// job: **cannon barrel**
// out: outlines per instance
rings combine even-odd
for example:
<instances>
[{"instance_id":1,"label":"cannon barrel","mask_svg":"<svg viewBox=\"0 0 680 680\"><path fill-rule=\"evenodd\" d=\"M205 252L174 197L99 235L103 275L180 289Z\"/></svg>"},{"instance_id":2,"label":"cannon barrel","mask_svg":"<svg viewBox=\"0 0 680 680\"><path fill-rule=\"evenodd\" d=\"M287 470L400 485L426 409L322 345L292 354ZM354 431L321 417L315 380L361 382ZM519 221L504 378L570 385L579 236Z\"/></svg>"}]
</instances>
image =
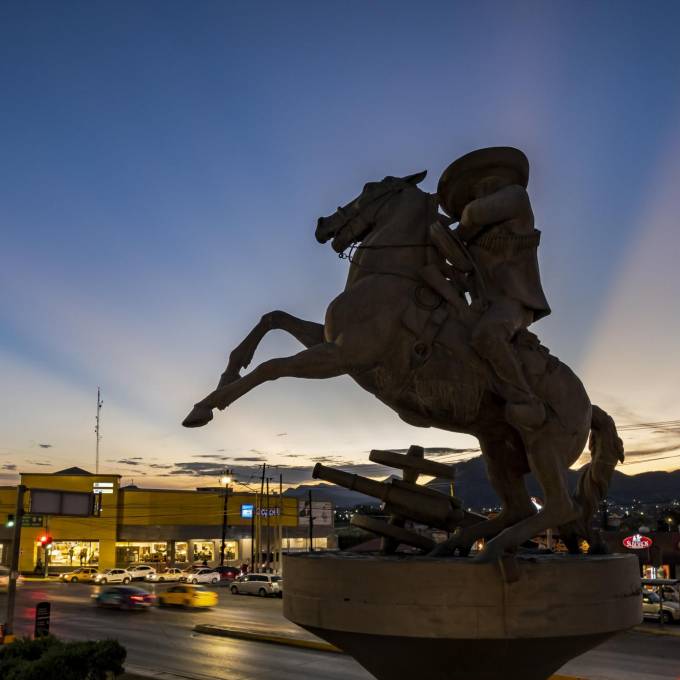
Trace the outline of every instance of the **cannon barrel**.
<instances>
[{"instance_id":1,"label":"cannon barrel","mask_svg":"<svg viewBox=\"0 0 680 680\"><path fill-rule=\"evenodd\" d=\"M369 460L389 467L393 467L405 470L412 470L420 474L430 475L434 477L440 477L452 480L455 479L455 470L454 466L444 464L417 456L409 454L406 455L389 450L372 450L369 456Z\"/></svg>"},{"instance_id":2,"label":"cannon barrel","mask_svg":"<svg viewBox=\"0 0 680 680\"><path fill-rule=\"evenodd\" d=\"M390 512L420 523L447 530L454 529L465 514L453 505L450 498L442 494L433 495L430 490L420 490L416 485L402 484L397 485L375 481L359 475L348 473L317 463L312 474L313 478L331 482L348 489L357 491L381 500L385 503Z\"/></svg>"}]
</instances>

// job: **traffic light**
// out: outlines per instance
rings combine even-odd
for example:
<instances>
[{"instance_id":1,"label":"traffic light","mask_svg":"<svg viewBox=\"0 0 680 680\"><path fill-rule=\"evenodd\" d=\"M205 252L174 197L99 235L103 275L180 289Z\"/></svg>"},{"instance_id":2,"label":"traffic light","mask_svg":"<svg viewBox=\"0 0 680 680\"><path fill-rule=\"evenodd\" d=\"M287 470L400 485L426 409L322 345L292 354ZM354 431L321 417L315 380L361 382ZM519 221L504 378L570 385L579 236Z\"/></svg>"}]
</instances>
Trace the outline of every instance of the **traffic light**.
<instances>
[{"instance_id":1,"label":"traffic light","mask_svg":"<svg viewBox=\"0 0 680 680\"><path fill-rule=\"evenodd\" d=\"M44 548L48 546L53 542L53 538L48 534L43 534L39 539L39 544Z\"/></svg>"},{"instance_id":2,"label":"traffic light","mask_svg":"<svg viewBox=\"0 0 680 680\"><path fill-rule=\"evenodd\" d=\"M15 526L15 518L13 514L8 514L7 519L5 523L6 528L11 528Z\"/></svg>"}]
</instances>

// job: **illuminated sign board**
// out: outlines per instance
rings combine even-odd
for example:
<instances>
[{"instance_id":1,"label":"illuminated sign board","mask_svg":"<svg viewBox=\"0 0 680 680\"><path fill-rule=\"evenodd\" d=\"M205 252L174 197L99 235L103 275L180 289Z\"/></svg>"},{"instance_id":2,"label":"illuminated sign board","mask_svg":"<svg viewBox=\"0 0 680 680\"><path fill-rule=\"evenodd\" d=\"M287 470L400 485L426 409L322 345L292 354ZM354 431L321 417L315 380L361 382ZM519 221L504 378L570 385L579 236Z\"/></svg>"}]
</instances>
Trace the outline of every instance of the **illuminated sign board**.
<instances>
[{"instance_id":1,"label":"illuminated sign board","mask_svg":"<svg viewBox=\"0 0 680 680\"><path fill-rule=\"evenodd\" d=\"M650 548L653 542L651 538L642 535L638 533L628 537L624 538L622 542L625 547L631 549L645 549Z\"/></svg>"},{"instance_id":2,"label":"illuminated sign board","mask_svg":"<svg viewBox=\"0 0 680 680\"><path fill-rule=\"evenodd\" d=\"M113 494L113 482L93 482L93 494Z\"/></svg>"},{"instance_id":3,"label":"illuminated sign board","mask_svg":"<svg viewBox=\"0 0 680 680\"><path fill-rule=\"evenodd\" d=\"M252 504L241 504L241 518L246 519L252 519L254 514L263 517L273 517L282 515L279 507L261 508L257 508Z\"/></svg>"}]
</instances>

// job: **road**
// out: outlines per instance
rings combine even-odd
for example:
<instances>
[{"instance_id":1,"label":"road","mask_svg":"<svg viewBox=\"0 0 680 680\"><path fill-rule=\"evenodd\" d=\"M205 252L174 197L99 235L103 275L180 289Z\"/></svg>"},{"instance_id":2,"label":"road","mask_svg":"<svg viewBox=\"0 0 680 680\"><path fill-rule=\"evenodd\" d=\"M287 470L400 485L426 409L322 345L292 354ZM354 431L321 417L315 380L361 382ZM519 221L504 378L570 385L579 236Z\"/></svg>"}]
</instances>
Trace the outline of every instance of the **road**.
<instances>
[{"instance_id":1,"label":"road","mask_svg":"<svg viewBox=\"0 0 680 680\"><path fill-rule=\"evenodd\" d=\"M38 583L26 582L20 588L17 603L16 633L32 635L35 603L45 600L52 602L51 632L65 639L116 638L127 648L129 664L189 677L231 680L299 680L302 676L309 680L371 680L371 676L347 656L195 634L192 629L198 623L232 626L312 637L283 618L281 600L245 596L233 596L224 588L218 588L220 605L212 610L194 611L155 608L142 612L122 612L100 609L92 605L91 596L98 588L82 584ZM566 665L560 672L593 680L680 680L680 637L627 633L611 640ZM5 597L0 595L0 612L4 612Z\"/></svg>"}]
</instances>

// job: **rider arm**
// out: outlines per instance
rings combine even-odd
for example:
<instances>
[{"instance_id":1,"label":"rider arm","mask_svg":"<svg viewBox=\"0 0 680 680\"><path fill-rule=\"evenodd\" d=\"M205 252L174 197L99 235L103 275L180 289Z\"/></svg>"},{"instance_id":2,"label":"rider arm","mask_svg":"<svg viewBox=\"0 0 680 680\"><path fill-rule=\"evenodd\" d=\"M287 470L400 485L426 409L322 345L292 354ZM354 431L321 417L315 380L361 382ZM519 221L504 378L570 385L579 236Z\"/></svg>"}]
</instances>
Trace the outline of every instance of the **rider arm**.
<instances>
[{"instance_id":1,"label":"rider arm","mask_svg":"<svg viewBox=\"0 0 680 680\"><path fill-rule=\"evenodd\" d=\"M505 187L486 196L474 200L467 204L462 213L459 226L455 231L462 240L468 242L472 240L489 227L506 223L513 233L524 234L531 233L534 226L534 219L528 195L524 188L518 185L514 185Z\"/></svg>"}]
</instances>

